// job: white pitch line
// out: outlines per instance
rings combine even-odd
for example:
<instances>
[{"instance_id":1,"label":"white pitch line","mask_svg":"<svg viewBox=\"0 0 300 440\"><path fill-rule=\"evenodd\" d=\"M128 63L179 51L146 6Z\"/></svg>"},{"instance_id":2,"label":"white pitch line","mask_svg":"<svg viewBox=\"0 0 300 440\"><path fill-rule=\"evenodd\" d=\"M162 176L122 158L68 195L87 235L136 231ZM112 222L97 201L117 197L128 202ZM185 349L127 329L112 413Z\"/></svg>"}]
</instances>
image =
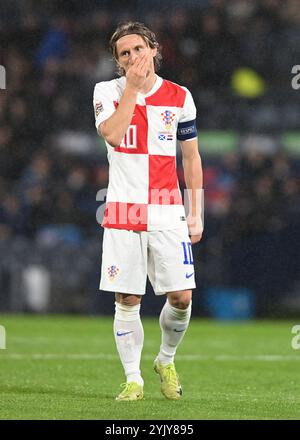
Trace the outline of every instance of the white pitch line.
<instances>
[{"instance_id":1,"label":"white pitch line","mask_svg":"<svg viewBox=\"0 0 300 440\"><path fill-rule=\"evenodd\" d=\"M119 358L117 354L98 354L86 353L70 354L48 353L36 353L30 354L3 352L0 355L0 360L10 359L17 360L118 360ZM260 361L267 362L290 361L300 361L300 356L296 355L246 355L242 356L228 355L219 355L213 356L205 355L185 354L180 355L176 355L176 360L189 361L207 361L207 360L224 362L229 361ZM144 355L142 359L149 360L153 360L155 356L148 355Z\"/></svg>"}]
</instances>

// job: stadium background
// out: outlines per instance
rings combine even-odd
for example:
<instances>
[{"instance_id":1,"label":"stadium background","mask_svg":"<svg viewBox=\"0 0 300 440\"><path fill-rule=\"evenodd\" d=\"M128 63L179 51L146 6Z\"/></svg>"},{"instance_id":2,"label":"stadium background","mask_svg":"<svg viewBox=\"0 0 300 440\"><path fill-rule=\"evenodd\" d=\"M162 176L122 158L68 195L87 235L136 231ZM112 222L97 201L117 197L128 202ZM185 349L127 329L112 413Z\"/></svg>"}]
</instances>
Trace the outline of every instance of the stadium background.
<instances>
[{"instance_id":1,"label":"stadium background","mask_svg":"<svg viewBox=\"0 0 300 440\"><path fill-rule=\"evenodd\" d=\"M0 64L6 68L6 90L0 90L0 312L112 314L113 302L111 294L98 294L102 231L96 220L96 192L107 186L108 169L104 143L96 134L92 104L94 83L115 77L115 66L107 49L109 37L119 20L136 19L142 21L155 31L162 46L163 64L159 75L190 88L196 102L200 150L203 160L206 207L204 238L193 248L198 288L194 296L193 311L194 315L231 318L300 316L300 91L292 88L292 67L300 63L300 10L298 1L261 0L169 1L127 1L126 5L116 0L56 1L2 0L0 4ZM163 298L154 299L150 286L143 304L143 314L157 314ZM178 175L183 186L183 173L179 156Z\"/></svg>"}]
</instances>

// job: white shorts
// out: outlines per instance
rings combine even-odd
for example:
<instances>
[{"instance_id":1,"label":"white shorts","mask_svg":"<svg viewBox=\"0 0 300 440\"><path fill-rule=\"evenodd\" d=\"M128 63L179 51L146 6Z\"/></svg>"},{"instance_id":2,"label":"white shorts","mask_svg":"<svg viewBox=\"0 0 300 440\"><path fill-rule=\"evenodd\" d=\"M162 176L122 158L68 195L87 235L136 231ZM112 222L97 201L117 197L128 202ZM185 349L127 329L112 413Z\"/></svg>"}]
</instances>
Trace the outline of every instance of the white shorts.
<instances>
[{"instance_id":1,"label":"white shorts","mask_svg":"<svg viewBox=\"0 0 300 440\"><path fill-rule=\"evenodd\" d=\"M122 229L105 228L104 232L101 277L100 286L101 290L140 295L144 295L146 290L147 274L156 295L161 295L168 292L191 289L195 288L194 268L191 243L187 227L178 229L159 231L130 231Z\"/></svg>"}]
</instances>

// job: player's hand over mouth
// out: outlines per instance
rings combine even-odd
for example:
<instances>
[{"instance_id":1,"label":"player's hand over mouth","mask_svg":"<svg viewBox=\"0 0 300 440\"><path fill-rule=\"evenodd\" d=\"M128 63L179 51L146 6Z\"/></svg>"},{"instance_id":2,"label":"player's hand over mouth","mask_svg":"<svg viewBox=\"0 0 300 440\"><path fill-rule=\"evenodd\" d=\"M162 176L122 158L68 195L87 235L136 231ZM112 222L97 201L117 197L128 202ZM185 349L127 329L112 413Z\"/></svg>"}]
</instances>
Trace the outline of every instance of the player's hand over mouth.
<instances>
[{"instance_id":1,"label":"player's hand over mouth","mask_svg":"<svg viewBox=\"0 0 300 440\"><path fill-rule=\"evenodd\" d=\"M138 57L133 61L126 74L127 85L131 87L137 91L141 91L144 86L149 73L151 61L152 61L152 57L151 53L145 53Z\"/></svg>"}]
</instances>

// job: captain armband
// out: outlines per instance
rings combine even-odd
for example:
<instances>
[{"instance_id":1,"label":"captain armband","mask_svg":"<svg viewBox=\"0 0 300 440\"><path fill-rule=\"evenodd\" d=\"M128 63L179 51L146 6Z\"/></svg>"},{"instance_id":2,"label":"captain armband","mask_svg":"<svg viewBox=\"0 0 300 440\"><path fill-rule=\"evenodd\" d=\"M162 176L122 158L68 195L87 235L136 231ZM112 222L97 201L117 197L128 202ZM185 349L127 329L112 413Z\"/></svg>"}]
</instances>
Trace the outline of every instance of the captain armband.
<instances>
[{"instance_id":1,"label":"captain armband","mask_svg":"<svg viewBox=\"0 0 300 440\"><path fill-rule=\"evenodd\" d=\"M177 134L177 139L181 141L192 139L197 137L196 118L195 120L184 122L178 123Z\"/></svg>"}]
</instances>

